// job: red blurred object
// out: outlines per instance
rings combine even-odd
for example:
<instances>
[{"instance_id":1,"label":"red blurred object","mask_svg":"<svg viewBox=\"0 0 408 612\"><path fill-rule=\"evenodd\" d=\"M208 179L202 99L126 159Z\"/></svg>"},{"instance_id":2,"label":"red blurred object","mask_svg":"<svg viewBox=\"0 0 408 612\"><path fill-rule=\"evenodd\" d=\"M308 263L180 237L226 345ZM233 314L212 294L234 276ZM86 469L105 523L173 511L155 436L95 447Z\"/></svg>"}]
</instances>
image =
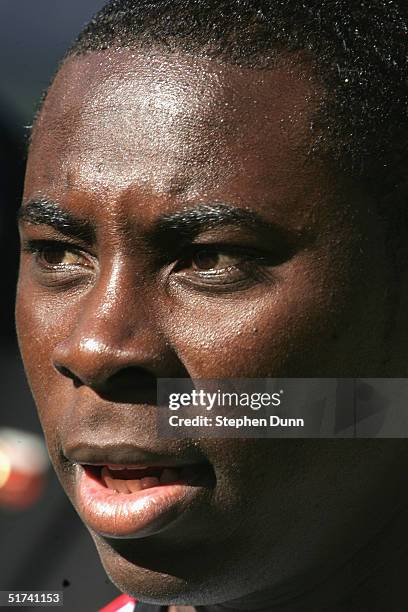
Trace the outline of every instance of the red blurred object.
<instances>
[{"instance_id":1,"label":"red blurred object","mask_svg":"<svg viewBox=\"0 0 408 612\"><path fill-rule=\"evenodd\" d=\"M134 599L126 595L121 595L103 608L98 611L101 612L133 612L137 604L137 600Z\"/></svg>"},{"instance_id":2,"label":"red blurred object","mask_svg":"<svg viewBox=\"0 0 408 612\"><path fill-rule=\"evenodd\" d=\"M14 429L0 428L0 506L17 510L28 508L40 497L46 482L46 475L49 465L48 455L42 438L38 435Z\"/></svg>"}]
</instances>

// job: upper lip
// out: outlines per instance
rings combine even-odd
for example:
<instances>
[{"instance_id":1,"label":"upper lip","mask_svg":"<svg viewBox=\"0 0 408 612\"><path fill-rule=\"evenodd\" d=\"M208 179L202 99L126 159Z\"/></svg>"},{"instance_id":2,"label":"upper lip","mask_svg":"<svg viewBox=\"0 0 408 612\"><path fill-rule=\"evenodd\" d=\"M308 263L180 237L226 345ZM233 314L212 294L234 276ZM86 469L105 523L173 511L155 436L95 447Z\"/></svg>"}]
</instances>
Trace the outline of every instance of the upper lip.
<instances>
[{"instance_id":1,"label":"upper lip","mask_svg":"<svg viewBox=\"0 0 408 612\"><path fill-rule=\"evenodd\" d=\"M190 451L169 453L157 452L141 448L133 445L125 444L119 442L115 443L111 441L109 444L98 445L81 443L77 444L73 443L66 444L63 448L63 455L72 463L98 466L99 465L120 465L127 466L132 465L176 467L180 467L204 462L202 457L200 461L195 453L194 455Z\"/></svg>"}]
</instances>

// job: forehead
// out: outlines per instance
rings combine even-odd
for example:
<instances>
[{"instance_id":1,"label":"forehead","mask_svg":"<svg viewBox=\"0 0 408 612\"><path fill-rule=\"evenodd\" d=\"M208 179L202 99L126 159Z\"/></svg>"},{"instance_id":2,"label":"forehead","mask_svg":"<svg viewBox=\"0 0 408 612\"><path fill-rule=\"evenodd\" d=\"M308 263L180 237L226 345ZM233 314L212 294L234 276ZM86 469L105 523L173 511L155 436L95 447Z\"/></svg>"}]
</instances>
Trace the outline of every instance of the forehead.
<instances>
[{"instance_id":1,"label":"forehead","mask_svg":"<svg viewBox=\"0 0 408 612\"><path fill-rule=\"evenodd\" d=\"M275 191L285 190L290 180L292 192L296 197L296 185L312 179L313 169L306 161L314 136L310 127L322 96L322 90L305 61L295 56L285 56L268 70L246 69L212 60L180 54L165 54L152 50L148 52L117 50L88 54L68 60L59 72L50 90L35 128L30 151L26 185L27 196L40 195L45 187L48 196L61 200L71 192L128 192L136 189L140 192L158 195L176 194L187 199L200 197L209 191L239 182L237 197L245 198L245 187L263 189L273 184Z\"/></svg>"}]
</instances>

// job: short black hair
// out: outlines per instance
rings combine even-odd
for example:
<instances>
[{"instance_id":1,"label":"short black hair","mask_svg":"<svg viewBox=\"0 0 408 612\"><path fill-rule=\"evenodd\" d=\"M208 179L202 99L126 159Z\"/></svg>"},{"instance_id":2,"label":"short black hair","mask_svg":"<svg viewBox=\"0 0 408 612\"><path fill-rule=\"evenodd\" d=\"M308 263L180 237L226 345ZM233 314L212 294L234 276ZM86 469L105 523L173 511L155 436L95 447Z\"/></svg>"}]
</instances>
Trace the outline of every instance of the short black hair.
<instances>
[{"instance_id":1,"label":"short black hair","mask_svg":"<svg viewBox=\"0 0 408 612\"><path fill-rule=\"evenodd\" d=\"M78 37L65 58L105 49L160 46L170 52L178 50L213 57L245 66L267 68L282 51L303 51L310 57L316 72L328 91L328 97L322 117L332 162L338 167L358 178L377 198L408 191L405 187L407 180L408 95L408 4L407 0L112 0L99 11Z\"/></svg>"}]
</instances>

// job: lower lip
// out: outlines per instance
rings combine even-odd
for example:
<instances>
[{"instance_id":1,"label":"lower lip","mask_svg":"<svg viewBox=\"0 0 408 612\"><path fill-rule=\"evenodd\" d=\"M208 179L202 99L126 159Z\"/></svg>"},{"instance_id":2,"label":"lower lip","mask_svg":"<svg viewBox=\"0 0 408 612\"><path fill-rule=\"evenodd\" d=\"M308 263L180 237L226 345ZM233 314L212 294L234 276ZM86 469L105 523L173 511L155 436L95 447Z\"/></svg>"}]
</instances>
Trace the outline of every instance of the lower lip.
<instances>
[{"instance_id":1,"label":"lower lip","mask_svg":"<svg viewBox=\"0 0 408 612\"><path fill-rule=\"evenodd\" d=\"M143 537L162 530L182 514L193 498L200 494L200 488L178 483L162 485L128 494L115 492L105 486L98 478L85 468L78 466L80 473L76 488L76 499L79 513L87 526L101 535L114 538Z\"/></svg>"}]
</instances>

